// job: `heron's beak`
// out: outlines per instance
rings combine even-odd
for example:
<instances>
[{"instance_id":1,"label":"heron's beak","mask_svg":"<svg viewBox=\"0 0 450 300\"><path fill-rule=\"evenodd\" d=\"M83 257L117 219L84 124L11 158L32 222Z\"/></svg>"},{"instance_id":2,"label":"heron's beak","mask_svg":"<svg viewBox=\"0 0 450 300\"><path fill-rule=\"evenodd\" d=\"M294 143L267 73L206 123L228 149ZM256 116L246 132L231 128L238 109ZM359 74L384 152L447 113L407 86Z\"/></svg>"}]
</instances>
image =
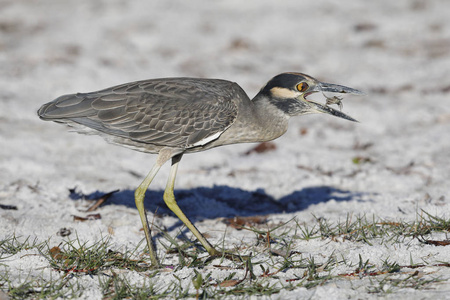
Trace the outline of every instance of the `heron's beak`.
<instances>
[{"instance_id":1,"label":"heron's beak","mask_svg":"<svg viewBox=\"0 0 450 300\"><path fill-rule=\"evenodd\" d=\"M363 92L355 89L340 85L327 83L319 82L316 86L318 89L318 91L336 93L345 94L349 94L360 95L360 96L367 95Z\"/></svg>"},{"instance_id":2,"label":"heron's beak","mask_svg":"<svg viewBox=\"0 0 450 300\"><path fill-rule=\"evenodd\" d=\"M312 88L314 89L309 90L307 94L310 94L316 92L328 93L349 94L359 95L361 96L366 94L361 91L341 85L319 82ZM338 117L346 119L351 121L358 122L358 121L351 117L345 114L340 111L330 107L331 106L321 104L314 101L306 100L310 105L312 111L316 112L329 114ZM340 104L340 99L335 97L336 98L326 98L336 101ZM325 98L327 96L324 94Z\"/></svg>"}]
</instances>

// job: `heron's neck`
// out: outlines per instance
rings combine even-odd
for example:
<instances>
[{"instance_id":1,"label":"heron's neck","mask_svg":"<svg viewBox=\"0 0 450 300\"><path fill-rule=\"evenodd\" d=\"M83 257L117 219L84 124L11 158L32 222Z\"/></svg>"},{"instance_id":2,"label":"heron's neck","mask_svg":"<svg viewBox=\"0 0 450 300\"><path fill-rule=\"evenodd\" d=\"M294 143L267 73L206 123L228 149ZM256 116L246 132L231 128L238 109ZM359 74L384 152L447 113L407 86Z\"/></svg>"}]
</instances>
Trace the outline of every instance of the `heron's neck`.
<instances>
[{"instance_id":1,"label":"heron's neck","mask_svg":"<svg viewBox=\"0 0 450 300\"><path fill-rule=\"evenodd\" d=\"M224 145L239 143L248 143L269 141L277 138L285 133L288 127L289 116L283 112L274 105L265 97L257 95L251 102L248 98L244 101L239 103L239 112L237 118L230 128L224 131L217 140L215 140L201 147L201 150L205 150L211 148Z\"/></svg>"},{"instance_id":2,"label":"heron's neck","mask_svg":"<svg viewBox=\"0 0 450 300\"><path fill-rule=\"evenodd\" d=\"M290 116L281 110L272 103L271 104L270 100L266 97L259 94L252 100L253 108L254 124L258 124L258 132L257 134L260 141L267 141L275 139L281 136L286 132L288 127L288 123Z\"/></svg>"}]
</instances>

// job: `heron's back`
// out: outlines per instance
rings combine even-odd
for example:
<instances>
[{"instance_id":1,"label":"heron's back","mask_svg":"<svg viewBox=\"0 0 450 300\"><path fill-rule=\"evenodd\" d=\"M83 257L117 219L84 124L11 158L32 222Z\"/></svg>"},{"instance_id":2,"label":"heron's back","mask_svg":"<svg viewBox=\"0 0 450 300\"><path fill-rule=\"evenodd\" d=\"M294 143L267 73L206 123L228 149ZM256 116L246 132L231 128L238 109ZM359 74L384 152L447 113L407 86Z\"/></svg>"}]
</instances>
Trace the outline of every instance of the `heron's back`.
<instances>
[{"instance_id":1,"label":"heron's back","mask_svg":"<svg viewBox=\"0 0 450 300\"><path fill-rule=\"evenodd\" d=\"M39 117L44 120L49 120L63 123L80 128L95 130L100 135L112 142L132 147L145 152L158 152L161 147L170 147L184 149L201 145L215 139L235 121L238 113L238 102L243 98L249 99L244 91L236 84L225 80L209 79L177 78L147 80L129 83L90 93L80 93L61 96L53 101L43 105L38 111Z\"/></svg>"}]
</instances>

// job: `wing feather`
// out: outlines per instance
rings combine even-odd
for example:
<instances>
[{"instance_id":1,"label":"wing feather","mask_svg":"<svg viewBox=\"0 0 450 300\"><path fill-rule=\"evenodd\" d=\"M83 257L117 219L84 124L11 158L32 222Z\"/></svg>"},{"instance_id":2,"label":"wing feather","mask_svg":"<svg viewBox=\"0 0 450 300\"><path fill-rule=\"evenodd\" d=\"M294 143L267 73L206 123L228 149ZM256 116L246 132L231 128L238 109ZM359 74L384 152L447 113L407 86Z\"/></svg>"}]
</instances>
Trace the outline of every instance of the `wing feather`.
<instances>
[{"instance_id":1,"label":"wing feather","mask_svg":"<svg viewBox=\"0 0 450 300\"><path fill-rule=\"evenodd\" d=\"M107 134L130 140L135 143L149 144L169 147L188 148L200 144L204 141L214 140L234 122L238 114L237 105L238 98L246 95L237 84L225 80L207 79L175 78L171 79L158 79L128 83L91 93L81 93L62 96L49 103L45 104L38 112L39 116L43 119L69 123L74 122Z\"/></svg>"}]
</instances>

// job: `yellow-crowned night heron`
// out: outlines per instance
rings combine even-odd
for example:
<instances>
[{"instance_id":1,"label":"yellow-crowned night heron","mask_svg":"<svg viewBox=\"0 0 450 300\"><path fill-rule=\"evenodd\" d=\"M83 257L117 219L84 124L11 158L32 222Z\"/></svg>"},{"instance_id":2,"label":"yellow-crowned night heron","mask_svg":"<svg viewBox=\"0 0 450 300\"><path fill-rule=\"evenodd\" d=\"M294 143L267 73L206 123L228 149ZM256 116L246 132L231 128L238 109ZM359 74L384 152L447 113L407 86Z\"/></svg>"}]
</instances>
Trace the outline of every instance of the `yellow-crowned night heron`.
<instances>
[{"instance_id":1,"label":"yellow-crowned night heron","mask_svg":"<svg viewBox=\"0 0 450 300\"><path fill-rule=\"evenodd\" d=\"M164 195L164 200L167 205L193 233L211 256L221 254L205 238L179 208L174 197L174 183L179 161L184 153L197 152L228 144L269 141L279 137L287 131L289 117L313 113L326 113L352 121L356 121L340 111L307 99L308 95L317 92L347 93L361 95L360 91L348 87L320 82L312 77L299 73L283 73L271 79L252 100L247 95L239 85L230 81L214 79L178 78L153 79L127 83L95 92L64 95L44 105L39 109L38 114L41 119L55 121L77 127L81 132L92 131L104 137L107 141L144 152L159 154L155 164L135 193L135 201L143 225L152 264L159 267L159 261L157 257L144 207L144 198L146 190L162 165L172 158L172 165Z\"/></svg>"}]
</instances>

